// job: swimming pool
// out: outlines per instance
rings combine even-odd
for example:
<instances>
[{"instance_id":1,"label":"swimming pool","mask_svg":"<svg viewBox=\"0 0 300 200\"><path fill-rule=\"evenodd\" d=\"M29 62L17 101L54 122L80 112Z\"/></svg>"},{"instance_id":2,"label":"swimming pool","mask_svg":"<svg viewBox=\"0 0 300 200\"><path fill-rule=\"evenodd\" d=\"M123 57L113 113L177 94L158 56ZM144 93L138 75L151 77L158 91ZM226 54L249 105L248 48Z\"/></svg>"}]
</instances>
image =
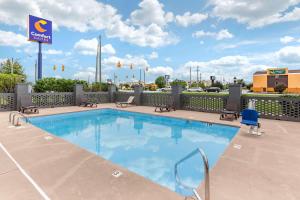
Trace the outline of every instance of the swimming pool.
<instances>
[{"instance_id":1,"label":"swimming pool","mask_svg":"<svg viewBox=\"0 0 300 200\"><path fill-rule=\"evenodd\" d=\"M30 123L50 133L66 140L102 157L126 168L138 174L172 190L180 194L187 195L192 191L187 191L176 184L174 173L174 164L183 157L200 146L207 155L211 169L213 167L228 145L237 132L239 128L230 126L221 125L167 117L123 111L112 109L102 109L96 110L81 112L60 114L47 116L35 117L30 118ZM181 178L184 183L193 187L197 187L204 177L203 168L203 164L200 156L195 156L180 165L179 172Z\"/></svg>"}]
</instances>

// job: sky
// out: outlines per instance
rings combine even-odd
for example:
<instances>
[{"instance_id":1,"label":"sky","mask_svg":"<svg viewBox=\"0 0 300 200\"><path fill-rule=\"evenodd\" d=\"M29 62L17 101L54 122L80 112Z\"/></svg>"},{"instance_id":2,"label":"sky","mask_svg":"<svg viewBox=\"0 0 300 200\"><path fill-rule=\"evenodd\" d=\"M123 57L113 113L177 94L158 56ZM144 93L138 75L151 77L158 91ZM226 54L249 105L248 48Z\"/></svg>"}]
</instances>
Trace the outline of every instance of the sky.
<instances>
[{"instance_id":1,"label":"sky","mask_svg":"<svg viewBox=\"0 0 300 200\"><path fill-rule=\"evenodd\" d=\"M29 14L51 20L53 24L53 41L51 45L43 44L43 77L50 77L80 79L94 81L96 60L97 38L100 34L102 38L102 80L113 79L114 73L117 77L117 82L134 81L139 79L139 71L148 68L146 75L146 82L153 82L158 75L171 75L171 80L178 79L189 80L190 67L192 71L192 79L196 81L196 70L198 66L202 80L208 80L210 76L216 76L217 80L226 81L232 81L233 77L242 78L248 81L252 81L252 75L255 71L278 67L287 67L291 69L300 69L300 0L190 0L186 1L178 0L104 0L100 1L92 0L64 0L60 1L32 0L0 0L0 62L8 58L18 59L24 67L29 81L34 81L34 64L37 57L38 43L27 41L27 18ZM64 73L59 69L62 64L66 67ZM121 69L116 67L117 61L122 64ZM58 67L57 71L52 70L54 65ZM133 69L128 68L132 63Z\"/></svg>"}]
</instances>

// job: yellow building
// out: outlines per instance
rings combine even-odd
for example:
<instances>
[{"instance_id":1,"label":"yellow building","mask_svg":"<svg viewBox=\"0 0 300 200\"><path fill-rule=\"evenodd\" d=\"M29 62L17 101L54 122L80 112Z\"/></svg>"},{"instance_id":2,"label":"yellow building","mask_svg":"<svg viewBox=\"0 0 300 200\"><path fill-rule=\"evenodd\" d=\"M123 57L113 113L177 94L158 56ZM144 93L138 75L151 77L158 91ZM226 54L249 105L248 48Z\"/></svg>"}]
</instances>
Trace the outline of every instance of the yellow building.
<instances>
[{"instance_id":1,"label":"yellow building","mask_svg":"<svg viewBox=\"0 0 300 200\"><path fill-rule=\"evenodd\" d=\"M274 88L279 84L285 84L287 88L286 92L291 93L300 93L300 70L288 70L288 68L272 68L274 69L269 69L265 71L257 71L253 76L253 91L256 92L274 92Z\"/></svg>"}]
</instances>

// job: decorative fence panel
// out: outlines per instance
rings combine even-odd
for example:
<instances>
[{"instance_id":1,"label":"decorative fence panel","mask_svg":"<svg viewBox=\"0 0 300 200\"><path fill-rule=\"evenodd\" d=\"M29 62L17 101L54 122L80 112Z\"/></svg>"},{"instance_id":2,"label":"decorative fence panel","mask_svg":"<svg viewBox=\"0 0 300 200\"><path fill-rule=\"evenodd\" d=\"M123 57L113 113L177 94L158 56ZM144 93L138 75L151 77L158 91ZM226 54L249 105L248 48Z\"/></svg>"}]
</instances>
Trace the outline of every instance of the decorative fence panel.
<instances>
[{"instance_id":1,"label":"decorative fence panel","mask_svg":"<svg viewBox=\"0 0 300 200\"><path fill-rule=\"evenodd\" d=\"M32 100L32 104L39 107L52 107L69 106L73 106L75 103L74 93L70 92L57 92L53 93L32 93L31 96Z\"/></svg>"},{"instance_id":2,"label":"decorative fence panel","mask_svg":"<svg viewBox=\"0 0 300 200\"><path fill-rule=\"evenodd\" d=\"M165 105L172 104L172 97L171 93L142 93L142 105L145 106L160 106Z\"/></svg>"},{"instance_id":3,"label":"decorative fence panel","mask_svg":"<svg viewBox=\"0 0 300 200\"><path fill-rule=\"evenodd\" d=\"M0 93L0 111L8 111L15 110L16 106L15 94L13 93Z\"/></svg>"},{"instance_id":4,"label":"decorative fence panel","mask_svg":"<svg viewBox=\"0 0 300 200\"><path fill-rule=\"evenodd\" d=\"M87 101L90 101L96 103L109 103L109 96L108 92L86 92L82 95L85 95L83 96L89 100Z\"/></svg>"},{"instance_id":5,"label":"decorative fence panel","mask_svg":"<svg viewBox=\"0 0 300 200\"><path fill-rule=\"evenodd\" d=\"M134 96L134 92L121 92L119 91L115 93L115 101L118 102L123 102L127 101L130 96Z\"/></svg>"},{"instance_id":6,"label":"decorative fence panel","mask_svg":"<svg viewBox=\"0 0 300 200\"><path fill-rule=\"evenodd\" d=\"M198 95L186 94L182 94L181 97L181 108L185 110L189 110L200 111L205 112L218 113L225 108L227 102L227 98L229 97L222 95L219 96L215 95Z\"/></svg>"},{"instance_id":7,"label":"decorative fence panel","mask_svg":"<svg viewBox=\"0 0 300 200\"><path fill-rule=\"evenodd\" d=\"M259 112L261 117L265 118L282 120L295 121L300 121L300 98L298 97L242 97L241 102L242 109L248 108L248 104L250 100L254 101L255 103L255 109Z\"/></svg>"}]
</instances>

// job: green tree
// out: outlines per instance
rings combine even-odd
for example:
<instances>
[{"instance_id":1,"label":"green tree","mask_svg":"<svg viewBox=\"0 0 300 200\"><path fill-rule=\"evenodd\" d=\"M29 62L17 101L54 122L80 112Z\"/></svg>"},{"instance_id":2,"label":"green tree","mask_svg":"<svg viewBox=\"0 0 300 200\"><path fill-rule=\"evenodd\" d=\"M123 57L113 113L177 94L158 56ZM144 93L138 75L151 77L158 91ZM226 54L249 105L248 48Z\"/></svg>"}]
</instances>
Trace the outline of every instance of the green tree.
<instances>
[{"instance_id":1,"label":"green tree","mask_svg":"<svg viewBox=\"0 0 300 200\"><path fill-rule=\"evenodd\" d=\"M24 76L25 79L25 75L24 72L23 67L19 62L18 60L11 58L13 59L8 59L5 61L1 63L0 68L0 73L9 74L15 74Z\"/></svg>"},{"instance_id":2,"label":"green tree","mask_svg":"<svg viewBox=\"0 0 300 200\"><path fill-rule=\"evenodd\" d=\"M237 84L239 84L243 87L246 87L246 84L244 80L242 79L237 79Z\"/></svg>"},{"instance_id":3,"label":"green tree","mask_svg":"<svg viewBox=\"0 0 300 200\"><path fill-rule=\"evenodd\" d=\"M106 83L101 83L100 85L100 82L94 82L96 83L92 83L91 87L91 91L95 92L102 91L108 91L108 84Z\"/></svg>"},{"instance_id":4,"label":"green tree","mask_svg":"<svg viewBox=\"0 0 300 200\"><path fill-rule=\"evenodd\" d=\"M280 93L281 94L286 90L287 86L286 85L279 83L281 84L277 84L274 89L274 91Z\"/></svg>"},{"instance_id":5,"label":"green tree","mask_svg":"<svg viewBox=\"0 0 300 200\"><path fill-rule=\"evenodd\" d=\"M164 88L166 86L166 82L164 76L160 76L156 78L155 83L158 87L159 88Z\"/></svg>"},{"instance_id":6,"label":"green tree","mask_svg":"<svg viewBox=\"0 0 300 200\"><path fill-rule=\"evenodd\" d=\"M88 85L86 81L80 80L63 79L49 78L44 78L42 79L37 81L35 85L34 86L34 91L37 92L45 92L49 91L62 92L73 92L75 84L83 84L85 91L88 87Z\"/></svg>"},{"instance_id":7,"label":"green tree","mask_svg":"<svg viewBox=\"0 0 300 200\"><path fill-rule=\"evenodd\" d=\"M205 84L202 82L196 83L198 82L193 82L191 85L191 87L198 87L205 88Z\"/></svg>"},{"instance_id":8,"label":"green tree","mask_svg":"<svg viewBox=\"0 0 300 200\"><path fill-rule=\"evenodd\" d=\"M215 87L217 87L221 89L222 91L224 89L224 85L219 81L215 81L217 82L213 82L215 83L210 86Z\"/></svg>"},{"instance_id":9,"label":"green tree","mask_svg":"<svg viewBox=\"0 0 300 200\"><path fill-rule=\"evenodd\" d=\"M176 85L180 85L185 88L186 88L187 84L186 81L177 79L176 79L172 82L171 83L172 86Z\"/></svg>"},{"instance_id":10,"label":"green tree","mask_svg":"<svg viewBox=\"0 0 300 200\"><path fill-rule=\"evenodd\" d=\"M5 93L13 93L14 91L15 86L17 83L21 83L24 82L24 77L20 75L12 74L0 74L0 92Z\"/></svg>"}]
</instances>

